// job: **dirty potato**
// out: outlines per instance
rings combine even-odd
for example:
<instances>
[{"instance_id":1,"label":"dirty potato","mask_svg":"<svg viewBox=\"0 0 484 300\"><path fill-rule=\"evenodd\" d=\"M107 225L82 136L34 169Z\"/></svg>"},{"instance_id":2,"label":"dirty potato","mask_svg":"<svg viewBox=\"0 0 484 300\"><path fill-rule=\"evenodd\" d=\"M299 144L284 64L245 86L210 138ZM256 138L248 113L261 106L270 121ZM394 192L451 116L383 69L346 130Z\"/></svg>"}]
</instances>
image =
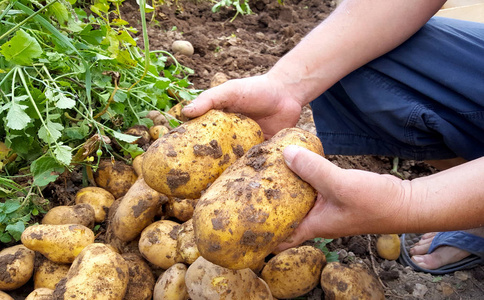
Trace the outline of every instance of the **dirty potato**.
<instances>
[{"instance_id":1,"label":"dirty potato","mask_svg":"<svg viewBox=\"0 0 484 300\"><path fill-rule=\"evenodd\" d=\"M196 199L200 197L202 190L206 189L226 168L253 146L263 141L263 135L259 126L255 121L238 114L226 113L216 110L211 110L201 117L188 121L155 141L146 152L143 159L143 175L147 184L159 192L171 197Z\"/></svg>"},{"instance_id":2,"label":"dirty potato","mask_svg":"<svg viewBox=\"0 0 484 300\"><path fill-rule=\"evenodd\" d=\"M137 177L136 173L133 167L128 165L123 162L115 160L113 164L110 159L107 160L102 160L99 164L98 170L94 173L94 177L96 184L100 187L105 189L111 193L116 199L124 196L134 182L136 181Z\"/></svg>"},{"instance_id":3,"label":"dirty potato","mask_svg":"<svg viewBox=\"0 0 484 300\"><path fill-rule=\"evenodd\" d=\"M89 204L86 203L69 206L58 206L51 208L43 218L41 222L43 224L59 225L64 224L80 224L92 229L95 223L95 213L94 208Z\"/></svg>"},{"instance_id":4,"label":"dirty potato","mask_svg":"<svg viewBox=\"0 0 484 300\"><path fill-rule=\"evenodd\" d=\"M26 300L54 300L53 294L54 290L49 288L37 288L28 295L25 299Z\"/></svg>"},{"instance_id":5,"label":"dirty potato","mask_svg":"<svg viewBox=\"0 0 484 300\"><path fill-rule=\"evenodd\" d=\"M0 300L13 300L15 299L11 297L11 296L4 292L0 290Z\"/></svg>"},{"instance_id":6,"label":"dirty potato","mask_svg":"<svg viewBox=\"0 0 484 300\"><path fill-rule=\"evenodd\" d=\"M35 252L22 245L17 245L3 249L0 253L0 290L6 291L13 290L22 286L29 281L32 276L34 270Z\"/></svg>"},{"instance_id":7,"label":"dirty potato","mask_svg":"<svg viewBox=\"0 0 484 300\"><path fill-rule=\"evenodd\" d=\"M269 140L252 148L240 159L233 164L206 190L199 200L194 212L193 221L197 246L202 256L211 262L230 269L240 269L247 268L256 269L275 248L290 235L314 204L317 193L309 184L303 181L287 167L282 154L283 149L288 145L299 145L323 156L323 149L320 141L315 135L298 128L283 129Z\"/></svg>"},{"instance_id":8,"label":"dirty potato","mask_svg":"<svg viewBox=\"0 0 484 300\"><path fill-rule=\"evenodd\" d=\"M177 250L180 260L185 263L189 265L193 263L200 255L197 246L195 242L195 236L193 226L193 220L191 219L186 222L182 224L178 233L177 238Z\"/></svg>"},{"instance_id":9,"label":"dirty potato","mask_svg":"<svg viewBox=\"0 0 484 300\"><path fill-rule=\"evenodd\" d=\"M189 298L185 282L185 276L187 271L187 267L181 263L176 263L165 271L158 279L154 288L153 295L153 300L185 300L189 299Z\"/></svg>"},{"instance_id":10,"label":"dirty potato","mask_svg":"<svg viewBox=\"0 0 484 300\"><path fill-rule=\"evenodd\" d=\"M129 270L129 281L126 293L123 300L151 300L155 283L155 279L153 274L149 266L144 259L137 254L131 253L125 253L121 255L127 263Z\"/></svg>"},{"instance_id":11,"label":"dirty potato","mask_svg":"<svg viewBox=\"0 0 484 300\"><path fill-rule=\"evenodd\" d=\"M199 199L183 199L175 197L171 197L165 205L166 216L173 217L182 222L187 221L193 217L193 213L197 203Z\"/></svg>"},{"instance_id":12,"label":"dirty potato","mask_svg":"<svg viewBox=\"0 0 484 300\"><path fill-rule=\"evenodd\" d=\"M86 203L92 206L95 212L95 220L98 224L105 220L107 213L115 198L111 193L104 189L99 187L85 187L80 190L76 193L75 200L76 204Z\"/></svg>"},{"instance_id":13,"label":"dirty potato","mask_svg":"<svg viewBox=\"0 0 484 300\"><path fill-rule=\"evenodd\" d=\"M164 269L167 269L176 263L180 261L177 250L177 237L181 226L177 223L169 220L161 220L156 222L155 222L145 228L141 234L138 244L139 250L143 257L153 264Z\"/></svg>"},{"instance_id":14,"label":"dirty potato","mask_svg":"<svg viewBox=\"0 0 484 300\"><path fill-rule=\"evenodd\" d=\"M34 273L34 289L44 288L48 288L54 290L57 283L65 277L66 277L70 267L70 264L56 263L47 259L40 256L36 258L36 267Z\"/></svg>"}]
</instances>

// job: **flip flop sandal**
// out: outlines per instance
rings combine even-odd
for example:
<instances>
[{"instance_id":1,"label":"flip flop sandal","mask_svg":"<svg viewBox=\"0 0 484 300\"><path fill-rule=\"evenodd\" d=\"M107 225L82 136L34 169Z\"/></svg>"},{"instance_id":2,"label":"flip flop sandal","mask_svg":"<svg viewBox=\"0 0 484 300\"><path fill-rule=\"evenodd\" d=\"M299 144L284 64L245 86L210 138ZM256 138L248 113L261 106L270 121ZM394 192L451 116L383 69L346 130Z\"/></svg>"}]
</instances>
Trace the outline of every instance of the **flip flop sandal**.
<instances>
[{"instance_id":1,"label":"flip flop sandal","mask_svg":"<svg viewBox=\"0 0 484 300\"><path fill-rule=\"evenodd\" d=\"M423 234L402 234L401 239L401 251L400 262L405 265L411 266L414 270L428 273L436 275L446 274L460 270L469 269L479 265L484 264L484 238L462 231L451 231L447 232L438 232L433 239L430 247L428 253L431 253L440 246L452 246L466 251L472 254L460 261L440 267L440 268L431 270L420 267L413 262L409 253L411 247L419 241L422 235Z\"/></svg>"}]
</instances>

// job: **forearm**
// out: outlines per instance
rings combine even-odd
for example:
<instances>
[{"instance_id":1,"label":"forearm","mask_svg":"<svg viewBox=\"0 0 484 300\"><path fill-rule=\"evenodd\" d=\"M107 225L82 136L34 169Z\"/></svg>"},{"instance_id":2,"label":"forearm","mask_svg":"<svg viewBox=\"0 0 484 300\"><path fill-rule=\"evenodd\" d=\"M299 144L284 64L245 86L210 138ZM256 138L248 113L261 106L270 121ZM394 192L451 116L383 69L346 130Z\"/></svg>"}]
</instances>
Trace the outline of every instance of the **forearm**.
<instances>
[{"instance_id":1,"label":"forearm","mask_svg":"<svg viewBox=\"0 0 484 300\"><path fill-rule=\"evenodd\" d=\"M360 0L346 0L324 21L311 32L291 51L282 58L267 75L275 80L281 80L289 91L304 105L310 102L343 77L359 67L391 50L401 44L423 26L437 10L441 7L445 0L395 0L391 1L385 0L364 1Z\"/></svg>"}]
</instances>

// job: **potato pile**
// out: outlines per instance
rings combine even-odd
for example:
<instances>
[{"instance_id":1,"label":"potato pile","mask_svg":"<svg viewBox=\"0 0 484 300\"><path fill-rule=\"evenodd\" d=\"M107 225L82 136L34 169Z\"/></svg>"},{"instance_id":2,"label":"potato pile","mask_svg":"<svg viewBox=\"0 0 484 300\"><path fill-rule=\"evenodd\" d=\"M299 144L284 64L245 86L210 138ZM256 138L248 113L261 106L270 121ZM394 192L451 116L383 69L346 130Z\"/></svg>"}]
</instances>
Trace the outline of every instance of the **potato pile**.
<instances>
[{"instance_id":1,"label":"potato pile","mask_svg":"<svg viewBox=\"0 0 484 300\"><path fill-rule=\"evenodd\" d=\"M103 162L95 176L97 186L83 188L76 194L75 204L50 210L40 224L27 228L22 235L22 245L4 249L0 254L0 292L19 288L33 277L34 289L27 299L182 299L284 299L302 296L321 284L333 299L345 299L361 292L357 284L346 290L344 296L339 296L330 283L339 269L333 266L329 279L325 279L326 259L322 251L310 245L296 247L277 254L273 253L275 247L289 236L314 204L316 191L292 172L285 164L282 152L287 145L296 144L324 156L322 144L316 136L297 128L284 129L268 141L264 141L262 131L257 123L241 115L212 110L201 117L187 121L176 129L149 132L148 136L157 137L144 154L139 156L131 166L109 161ZM383 292L371 274L366 280L365 293L375 295L375 299L383 299ZM150 112L156 126L167 128L168 121L164 114ZM95 224L105 224L107 228L96 236L93 230Z\"/></svg>"}]
</instances>

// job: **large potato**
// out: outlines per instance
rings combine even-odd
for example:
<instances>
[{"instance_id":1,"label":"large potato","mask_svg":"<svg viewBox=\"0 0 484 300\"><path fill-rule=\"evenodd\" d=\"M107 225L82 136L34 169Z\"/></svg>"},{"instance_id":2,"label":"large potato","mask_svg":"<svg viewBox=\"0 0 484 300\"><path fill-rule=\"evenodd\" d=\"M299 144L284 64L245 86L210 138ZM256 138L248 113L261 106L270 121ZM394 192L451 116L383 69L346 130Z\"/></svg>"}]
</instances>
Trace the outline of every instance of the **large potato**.
<instances>
[{"instance_id":1,"label":"large potato","mask_svg":"<svg viewBox=\"0 0 484 300\"><path fill-rule=\"evenodd\" d=\"M54 299L62 299L69 300L74 299L97 300L122 300L127 289L129 278L129 272L127 263L119 254L113 251L104 244L94 243L84 248L84 249L74 261L66 277L57 284L54 293Z\"/></svg>"},{"instance_id":2,"label":"large potato","mask_svg":"<svg viewBox=\"0 0 484 300\"><path fill-rule=\"evenodd\" d=\"M18 288L24 285L32 276L34 269L35 252L22 245L17 245L3 249L0 253L0 290L6 291Z\"/></svg>"},{"instance_id":3,"label":"large potato","mask_svg":"<svg viewBox=\"0 0 484 300\"><path fill-rule=\"evenodd\" d=\"M72 263L78 254L88 245L94 242L95 236L92 230L82 225L76 224L54 225L43 225L34 225L25 229L21 236L22 243L29 249L39 252L52 261L60 263Z\"/></svg>"},{"instance_id":4,"label":"large potato","mask_svg":"<svg viewBox=\"0 0 484 300\"><path fill-rule=\"evenodd\" d=\"M143 177L139 177L135 183L134 183L120 202L112 219L112 229L115 236L123 241L130 241L139 236L143 229L153 222L155 216L164 202L168 200L166 196L156 191L147 185Z\"/></svg>"},{"instance_id":5,"label":"large potato","mask_svg":"<svg viewBox=\"0 0 484 300\"><path fill-rule=\"evenodd\" d=\"M269 140L250 149L246 154L227 169L205 192L199 200L194 212L193 221L197 246L202 256L213 263L232 269L240 269L247 268L256 269L275 248L290 235L314 204L316 192L309 184L303 181L287 167L282 154L283 149L288 145L299 145L323 156L323 149L320 141L315 135L298 128L283 129Z\"/></svg>"},{"instance_id":6,"label":"large potato","mask_svg":"<svg viewBox=\"0 0 484 300\"><path fill-rule=\"evenodd\" d=\"M177 241L178 233L181 228L180 224L169 220L161 220L148 225L142 232L138 244L139 250L143 257L153 264L164 269L167 269L176 263L181 261L177 249Z\"/></svg>"},{"instance_id":7,"label":"large potato","mask_svg":"<svg viewBox=\"0 0 484 300\"><path fill-rule=\"evenodd\" d=\"M279 253L268 261L261 273L261 277L268 285L274 297L282 299L295 298L303 295L309 292L319 284L321 276L321 272L326 262L326 258L322 251L312 246L301 246L296 248L291 248Z\"/></svg>"},{"instance_id":8,"label":"large potato","mask_svg":"<svg viewBox=\"0 0 484 300\"><path fill-rule=\"evenodd\" d=\"M380 300L385 299L384 290L374 275L373 275L364 267L360 264L345 265L339 262L331 262L326 265L322 272L321 279L321 285L325 294L325 298L335 300L358 299L367 299Z\"/></svg>"},{"instance_id":9,"label":"large potato","mask_svg":"<svg viewBox=\"0 0 484 300\"><path fill-rule=\"evenodd\" d=\"M189 299L187 288L185 282L185 276L187 271L187 267L181 263L176 263L165 271L158 279L154 288L153 295L153 300L185 300Z\"/></svg>"},{"instance_id":10,"label":"large potato","mask_svg":"<svg viewBox=\"0 0 484 300\"><path fill-rule=\"evenodd\" d=\"M95 223L95 213L94 208L89 204L85 203L71 206L58 206L51 208L43 218L42 220L42 224L60 225L63 224L80 224L92 229Z\"/></svg>"},{"instance_id":11,"label":"large potato","mask_svg":"<svg viewBox=\"0 0 484 300\"><path fill-rule=\"evenodd\" d=\"M66 264L56 263L42 257L37 257L36 262L36 267L34 273L34 289L47 288L53 290L55 289L56 284L66 277L70 267L70 264Z\"/></svg>"},{"instance_id":12,"label":"large potato","mask_svg":"<svg viewBox=\"0 0 484 300\"><path fill-rule=\"evenodd\" d=\"M131 253L126 253L121 255L125 261L126 261L129 269L129 281L126 293L123 300L151 300L155 283L155 279L153 274L150 268L144 259L137 254Z\"/></svg>"},{"instance_id":13,"label":"large potato","mask_svg":"<svg viewBox=\"0 0 484 300\"><path fill-rule=\"evenodd\" d=\"M200 117L189 121L156 140L145 153L143 160L143 175L147 184L156 190L170 197L187 198L196 199L200 197L202 190L206 189L226 168L253 146L263 141L263 135L259 126L255 121L238 114L226 113L216 110L212 110Z\"/></svg>"},{"instance_id":14,"label":"large potato","mask_svg":"<svg viewBox=\"0 0 484 300\"><path fill-rule=\"evenodd\" d=\"M91 205L95 212L95 220L98 224L105 220L108 210L115 200L115 196L105 189L98 187L85 187L80 190L76 193L75 200L75 204L80 204L85 203Z\"/></svg>"},{"instance_id":15,"label":"large potato","mask_svg":"<svg viewBox=\"0 0 484 300\"><path fill-rule=\"evenodd\" d=\"M200 256L188 269L185 278L185 280L189 295L192 300L203 300L207 299L214 300L229 300L252 299L269 300L273 298L267 284L261 279L250 269L232 270L213 264Z\"/></svg>"},{"instance_id":16,"label":"large potato","mask_svg":"<svg viewBox=\"0 0 484 300\"><path fill-rule=\"evenodd\" d=\"M113 163L109 160L102 160L99 164L99 168L94 174L95 181L98 186L103 188L110 192L116 199L121 197L125 195L133 183L136 181L137 177L136 173L133 167L126 164L120 161L116 161Z\"/></svg>"}]
</instances>

